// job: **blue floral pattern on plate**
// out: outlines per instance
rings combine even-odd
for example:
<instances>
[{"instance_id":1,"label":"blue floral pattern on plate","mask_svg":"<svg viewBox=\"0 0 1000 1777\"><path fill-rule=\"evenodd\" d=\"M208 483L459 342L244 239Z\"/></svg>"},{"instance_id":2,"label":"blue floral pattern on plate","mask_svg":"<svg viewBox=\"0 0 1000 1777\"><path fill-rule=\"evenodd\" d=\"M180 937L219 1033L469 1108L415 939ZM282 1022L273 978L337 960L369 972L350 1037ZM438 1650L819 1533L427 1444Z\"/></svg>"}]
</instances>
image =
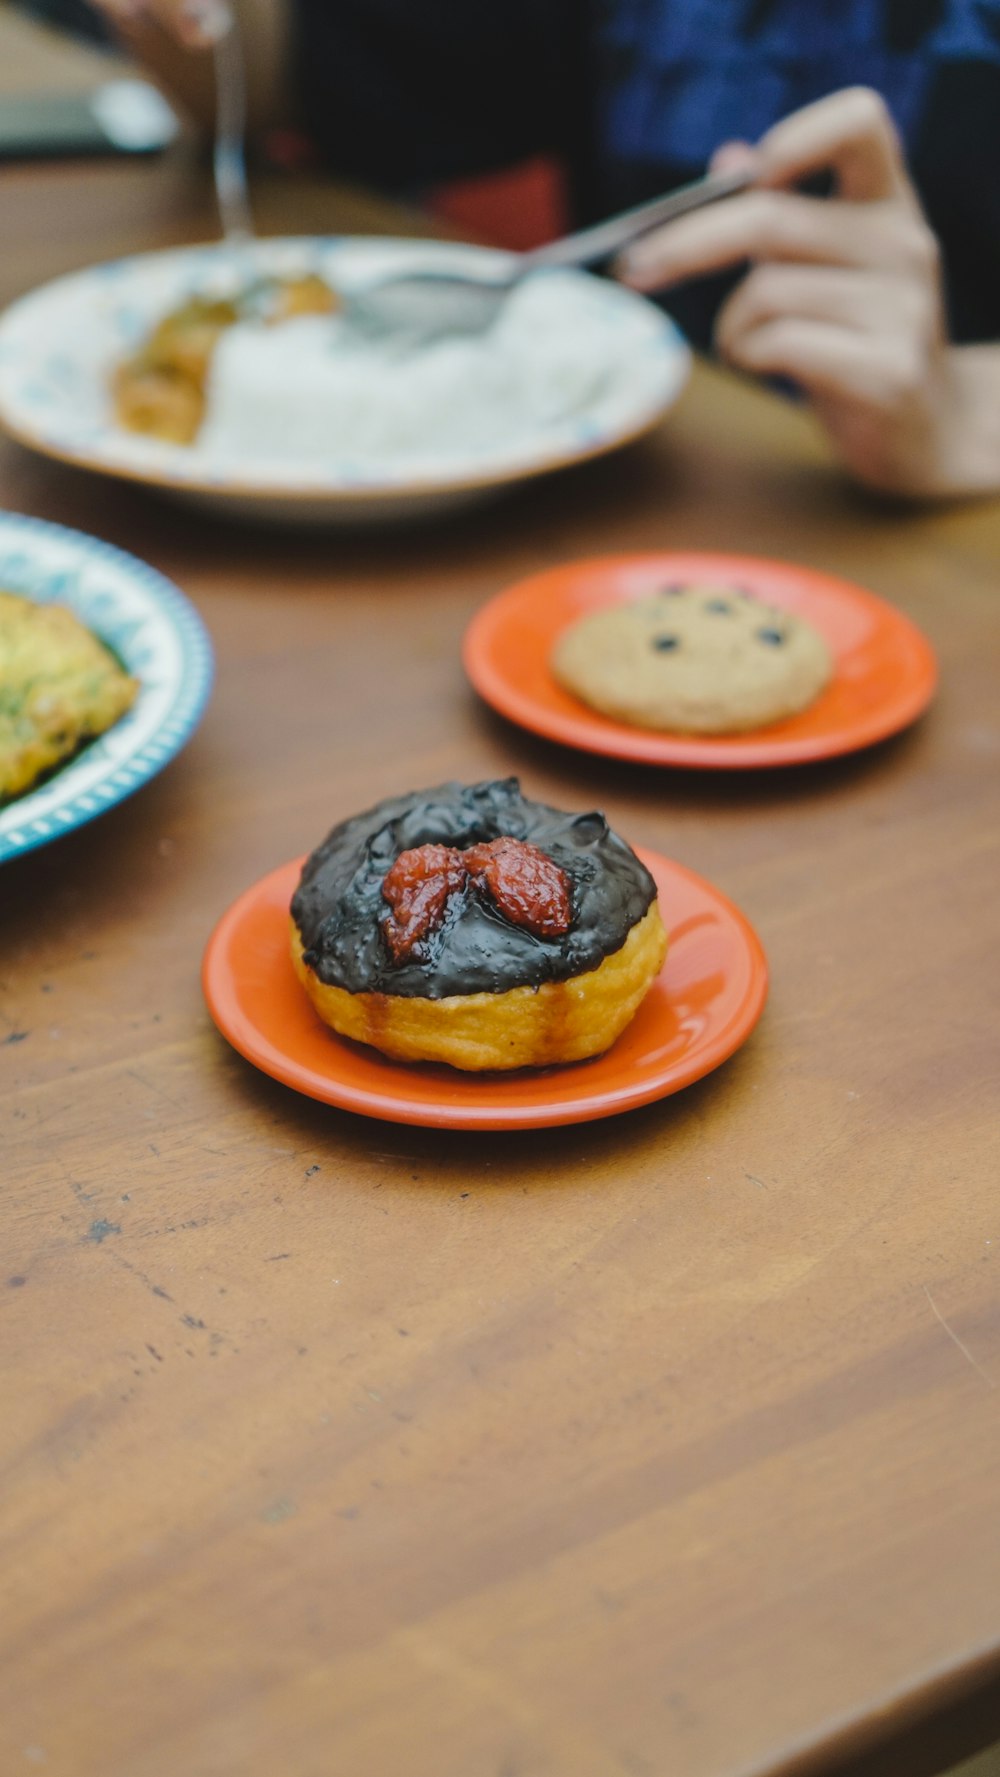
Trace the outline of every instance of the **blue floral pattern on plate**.
<instances>
[{"instance_id":1,"label":"blue floral pattern on plate","mask_svg":"<svg viewBox=\"0 0 1000 1777\"><path fill-rule=\"evenodd\" d=\"M156 774L188 740L204 710L214 673L211 645L200 617L176 587L152 568L109 544L61 526L0 511L0 588L38 601L63 603L113 648L141 685L137 700L127 715L36 789L0 807L0 861L17 856L79 827L126 797Z\"/></svg>"}]
</instances>

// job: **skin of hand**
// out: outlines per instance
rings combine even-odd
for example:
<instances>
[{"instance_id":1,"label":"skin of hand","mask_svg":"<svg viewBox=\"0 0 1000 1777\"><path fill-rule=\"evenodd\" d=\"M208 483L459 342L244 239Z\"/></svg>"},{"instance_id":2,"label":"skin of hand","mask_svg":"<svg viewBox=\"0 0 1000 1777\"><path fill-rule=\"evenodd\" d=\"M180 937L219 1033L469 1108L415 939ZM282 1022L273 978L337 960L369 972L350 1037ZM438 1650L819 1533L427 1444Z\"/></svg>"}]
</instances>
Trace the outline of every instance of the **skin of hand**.
<instances>
[{"instance_id":1,"label":"skin of hand","mask_svg":"<svg viewBox=\"0 0 1000 1777\"><path fill-rule=\"evenodd\" d=\"M939 250L909 178L895 127L881 98L866 88L840 91L778 122L755 147L731 143L714 157L713 168L748 166L756 178L752 189L651 232L629 250L616 267L623 280L642 290L660 290L687 279L745 263L751 267L717 317L716 342L722 358L751 373L789 377L806 392L844 467L858 480L881 491L916 497L951 496L1000 490L1000 345L953 347L947 336ZM807 175L832 172L835 196L817 199L794 189Z\"/></svg>"},{"instance_id":2,"label":"skin of hand","mask_svg":"<svg viewBox=\"0 0 1000 1777\"><path fill-rule=\"evenodd\" d=\"M123 32L153 24L190 50L208 47L230 26L234 14L227 0L91 0L106 19Z\"/></svg>"},{"instance_id":3,"label":"skin of hand","mask_svg":"<svg viewBox=\"0 0 1000 1777\"><path fill-rule=\"evenodd\" d=\"M199 123L210 130L214 117L215 90L211 51L213 43L236 23L243 41L248 84L248 114L251 130L281 121L289 112L285 78L290 21L290 0L91 0L93 6L113 29L128 53Z\"/></svg>"}]
</instances>

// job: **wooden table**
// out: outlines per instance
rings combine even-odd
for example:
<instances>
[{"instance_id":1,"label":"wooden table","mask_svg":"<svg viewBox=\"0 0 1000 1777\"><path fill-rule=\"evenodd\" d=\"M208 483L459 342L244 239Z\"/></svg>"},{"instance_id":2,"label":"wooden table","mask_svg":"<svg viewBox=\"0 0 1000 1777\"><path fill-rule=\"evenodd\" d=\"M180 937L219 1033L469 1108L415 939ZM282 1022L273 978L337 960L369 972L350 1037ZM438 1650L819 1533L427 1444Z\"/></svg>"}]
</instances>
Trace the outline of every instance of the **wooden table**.
<instances>
[{"instance_id":1,"label":"wooden table","mask_svg":"<svg viewBox=\"0 0 1000 1777\"><path fill-rule=\"evenodd\" d=\"M109 1777L768 1777L795 1772L927 1773L1000 1731L1000 1215L996 1111L998 504L909 512L856 495L827 467L806 415L703 367L667 425L646 443L443 525L376 535L292 534L236 528L2 446L3 503L111 538L173 576L204 614L218 650L218 684L199 735L157 781L92 825L3 869L0 1141L3 1194L0 1772ZM619 830L709 876L747 911L770 953L774 989L760 1029L728 1066L677 1098L602 1124L501 1139L377 1125L297 1097L247 1066L214 1032L199 994L199 955L215 919L244 885L315 842L334 819L408 786L514 772L543 800L606 808ZM860 580L911 613L939 650L944 683L932 714L910 734L842 764L748 777L644 771L562 752L494 720L471 695L458 662L462 629L483 600L524 571L595 552L702 546L787 556ZM6 171L0 184L4 300L63 268L212 231L202 176L171 159L157 166ZM385 212L328 189L274 183L259 200L268 229L380 225Z\"/></svg>"}]
</instances>

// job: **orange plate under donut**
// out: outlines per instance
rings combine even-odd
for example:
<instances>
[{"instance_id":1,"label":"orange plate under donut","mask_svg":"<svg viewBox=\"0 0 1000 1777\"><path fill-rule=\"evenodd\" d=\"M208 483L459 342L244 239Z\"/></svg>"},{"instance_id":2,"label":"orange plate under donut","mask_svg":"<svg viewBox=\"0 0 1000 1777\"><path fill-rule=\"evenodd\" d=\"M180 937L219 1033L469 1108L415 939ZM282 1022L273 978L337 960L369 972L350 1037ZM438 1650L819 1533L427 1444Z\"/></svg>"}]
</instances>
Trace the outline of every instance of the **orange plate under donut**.
<instances>
[{"instance_id":1,"label":"orange plate under donut","mask_svg":"<svg viewBox=\"0 0 1000 1777\"><path fill-rule=\"evenodd\" d=\"M712 1071L736 1050L756 1024L766 997L767 971L763 948L745 917L709 883L654 853L637 851L657 882L661 908L671 941L666 964L635 1017L608 1054L561 1068L485 1074L463 1073L444 1066L400 1064L334 1034L316 1015L293 971L289 951L288 912L303 860L286 863L246 891L221 919L207 946L202 973L207 1004L219 1029L242 1055L272 1077L316 1099L379 1119L444 1128L497 1129L558 1125L607 1117L672 1094Z\"/></svg>"},{"instance_id":2,"label":"orange plate under donut","mask_svg":"<svg viewBox=\"0 0 1000 1777\"><path fill-rule=\"evenodd\" d=\"M652 764L705 768L771 767L819 760L864 748L908 726L925 710L934 693L938 673L930 644L908 618L874 594L838 578L790 563L715 553L666 553L586 559L535 574L500 593L479 611L466 632L462 657L470 680L483 699L510 720L546 738L590 752ZM835 659L832 679L815 703L795 716L748 733L719 736L669 734L632 727L590 709L559 686L549 671L549 658L557 636L568 625L596 609L646 596L664 584L693 580L729 582L810 622L824 637Z\"/></svg>"}]
</instances>

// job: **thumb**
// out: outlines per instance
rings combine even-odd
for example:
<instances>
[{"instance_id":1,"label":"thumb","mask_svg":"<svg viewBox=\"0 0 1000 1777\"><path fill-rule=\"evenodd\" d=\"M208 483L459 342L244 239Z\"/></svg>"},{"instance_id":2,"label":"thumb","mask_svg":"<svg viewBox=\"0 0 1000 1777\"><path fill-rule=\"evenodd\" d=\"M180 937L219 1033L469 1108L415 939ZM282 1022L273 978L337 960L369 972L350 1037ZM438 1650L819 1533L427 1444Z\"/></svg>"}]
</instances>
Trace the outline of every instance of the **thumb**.
<instances>
[{"instance_id":1,"label":"thumb","mask_svg":"<svg viewBox=\"0 0 1000 1777\"><path fill-rule=\"evenodd\" d=\"M754 172L758 159L757 150L750 144L741 140L721 144L712 154L709 164L709 171L714 174L746 171Z\"/></svg>"}]
</instances>

